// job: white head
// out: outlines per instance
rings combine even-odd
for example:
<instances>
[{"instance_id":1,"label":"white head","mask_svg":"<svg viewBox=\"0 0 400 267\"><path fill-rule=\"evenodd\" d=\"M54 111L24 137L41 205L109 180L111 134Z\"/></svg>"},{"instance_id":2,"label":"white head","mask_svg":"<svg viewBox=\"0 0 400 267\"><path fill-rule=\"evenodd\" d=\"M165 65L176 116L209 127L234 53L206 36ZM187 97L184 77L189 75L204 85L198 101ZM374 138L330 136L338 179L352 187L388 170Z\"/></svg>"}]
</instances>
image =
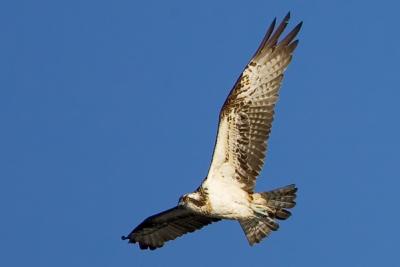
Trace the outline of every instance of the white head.
<instances>
[{"instance_id":1,"label":"white head","mask_svg":"<svg viewBox=\"0 0 400 267\"><path fill-rule=\"evenodd\" d=\"M196 191L196 192L186 194L180 197L178 205L181 206L183 206L194 211L200 211L201 209L205 204L205 199L203 195L199 192Z\"/></svg>"}]
</instances>

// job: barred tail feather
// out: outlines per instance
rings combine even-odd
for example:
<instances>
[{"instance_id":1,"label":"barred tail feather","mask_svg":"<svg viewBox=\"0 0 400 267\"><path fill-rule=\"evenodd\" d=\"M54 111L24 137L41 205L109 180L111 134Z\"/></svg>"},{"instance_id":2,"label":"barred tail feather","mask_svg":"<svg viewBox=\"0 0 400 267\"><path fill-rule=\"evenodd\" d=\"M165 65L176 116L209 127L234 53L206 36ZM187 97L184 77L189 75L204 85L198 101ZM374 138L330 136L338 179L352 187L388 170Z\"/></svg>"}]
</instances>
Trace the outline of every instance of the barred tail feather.
<instances>
[{"instance_id":1,"label":"barred tail feather","mask_svg":"<svg viewBox=\"0 0 400 267\"><path fill-rule=\"evenodd\" d=\"M245 234L250 245L252 246L257 243L259 243L262 239L266 237L270 234L272 230L268 224L265 221L257 219L247 219L245 220L239 220L239 222Z\"/></svg>"},{"instance_id":2,"label":"barred tail feather","mask_svg":"<svg viewBox=\"0 0 400 267\"><path fill-rule=\"evenodd\" d=\"M260 241L267 236L273 231L278 231L279 225L274 219L284 220L290 217L291 213L287 210L295 206L295 202L297 189L294 184L283 187L267 192L253 194L252 208L255 216L248 219L238 220L247 238L250 245L261 242Z\"/></svg>"},{"instance_id":3,"label":"barred tail feather","mask_svg":"<svg viewBox=\"0 0 400 267\"><path fill-rule=\"evenodd\" d=\"M259 193L264 200L266 201L266 205L273 207L277 209L287 208L291 208L295 206L295 202L297 189L294 184L292 184L287 186L283 187L267 192Z\"/></svg>"}]
</instances>

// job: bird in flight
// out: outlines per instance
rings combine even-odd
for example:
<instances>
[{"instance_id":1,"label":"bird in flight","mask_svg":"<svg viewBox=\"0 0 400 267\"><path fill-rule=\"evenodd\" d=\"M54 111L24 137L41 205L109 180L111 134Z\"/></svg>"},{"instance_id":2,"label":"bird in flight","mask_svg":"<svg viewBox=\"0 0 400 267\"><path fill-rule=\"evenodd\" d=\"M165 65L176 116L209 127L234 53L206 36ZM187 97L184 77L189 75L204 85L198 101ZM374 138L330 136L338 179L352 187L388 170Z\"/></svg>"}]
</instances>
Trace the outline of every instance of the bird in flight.
<instances>
[{"instance_id":1,"label":"bird in flight","mask_svg":"<svg viewBox=\"0 0 400 267\"><path fill-rule=\"evenodd\" d=\"M294 184L279 188L271 191L258 193L254 192L255 181L264 164L266 150L275 108L284 72L291 61L293 53L298 44L296 37L301 27L302 21L289 33L284 38L280 38L290 19L289 12L275 30L276 18L270 25L259 47L243 71L230 92L220 112L219 119L219 126L212 159L208 174L201 184L194 192L185 194L180 198L177 206L149 217L136 227L129 235L121 238L132 243L138 243L140 248L153 250L161 247L168 241L223 219L236 220L240 223L250 245L258 243L272 232L278 230L279 226L276 220L285 220L292 214L287 210L294 207L297 189Z\"/></svg>"}]
</instances>

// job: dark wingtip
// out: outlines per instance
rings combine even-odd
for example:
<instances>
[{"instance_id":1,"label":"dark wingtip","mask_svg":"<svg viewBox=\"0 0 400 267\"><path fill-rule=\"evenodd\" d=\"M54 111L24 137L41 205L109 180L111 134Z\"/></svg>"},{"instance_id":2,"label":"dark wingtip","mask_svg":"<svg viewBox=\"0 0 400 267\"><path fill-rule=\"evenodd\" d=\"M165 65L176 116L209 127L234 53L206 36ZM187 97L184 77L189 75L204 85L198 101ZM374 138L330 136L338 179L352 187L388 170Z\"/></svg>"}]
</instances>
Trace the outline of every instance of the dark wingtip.
<instances>
[{"instance_id":1,"label":"dark wingtip","mask_svg":"<svg viewBox=\"0 0 400 267\"><path fill-rule=\"evenodd\" d=\"M290 20L291 15L290 11L289 11L284 18L284 21L287 22Z\"/></svg>"},{"instance_id":2,"label":"dark wingtip","mask_svg":"<svg viewBox=\"0 0 400 267\"><path fill-rule=\"evenodd\" d=\"M303 24L303 21L302 21L296 25L296 29L297 28L300 30Z\"/></svg>"}]
</instances>

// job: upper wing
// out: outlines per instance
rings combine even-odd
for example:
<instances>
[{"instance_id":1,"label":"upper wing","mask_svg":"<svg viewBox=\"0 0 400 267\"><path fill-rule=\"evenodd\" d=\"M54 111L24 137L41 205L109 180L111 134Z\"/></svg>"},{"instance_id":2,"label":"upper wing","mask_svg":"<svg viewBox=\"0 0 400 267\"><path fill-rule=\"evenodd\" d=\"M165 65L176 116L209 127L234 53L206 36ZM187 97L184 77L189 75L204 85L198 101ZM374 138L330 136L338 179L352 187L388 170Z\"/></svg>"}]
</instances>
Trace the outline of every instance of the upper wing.
<instances>
[{"instance_id":1,"label":"upper wing","mask_svg":"<svg viewBox=\"0 0 400 267\"><path fill-rule=\"evenodd\" d=\"M278 42L280 36L288 24L290 13L288 14L274 32L276 18L272 23L256 52L237 81L226 100L220 113L219 127L211 165L205 184L213 179L220 179L221 176L234 177L246 191L251 192L255 184L255 180L263 166L267 145L266 141L269 136L273 119L275 105L277 101L280 87L284 72L291 60L293 52L298 44L298 40L294 40L301 27L301 22L284 38Z\"/></svg>"},{"instance_id":2,"label":"upper wing","mask_svg":"<svg viewBox=\"0 0 400 267\"><path fill-rule=\"evenodd\" d=\"M147 218L130 233L127 237L123 236L122 240L129 239L129 243L134 243L138 242L141 249L149 249L153 250L162 247L166 241L173 240L178 237L189 232L192 232L201 228L213 222L219 221L219 219L212 218L196 214L182 207L178 206Z\"/></svg>"}]
</instances>

